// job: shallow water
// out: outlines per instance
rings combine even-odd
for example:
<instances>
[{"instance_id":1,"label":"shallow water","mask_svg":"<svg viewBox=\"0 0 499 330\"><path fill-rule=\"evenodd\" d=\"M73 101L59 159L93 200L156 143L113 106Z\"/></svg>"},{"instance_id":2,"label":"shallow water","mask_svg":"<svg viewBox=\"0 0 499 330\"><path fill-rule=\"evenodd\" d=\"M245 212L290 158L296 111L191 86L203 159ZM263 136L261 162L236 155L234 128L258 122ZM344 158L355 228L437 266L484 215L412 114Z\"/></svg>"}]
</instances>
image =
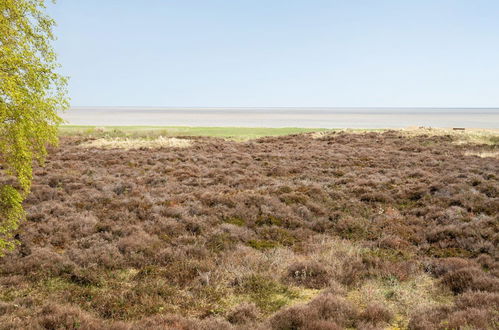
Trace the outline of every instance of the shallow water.
<instances>
[{"instance_id":1,"label":"shallow water","mask_svg":"<svg viewBox=\"0 0 499 330\"><path fill-rule=\"evenodd\" d=\"M412 126L441 127L492 128L499 128L499 108L181 108L125 107L75 107L63 114L64 119L71 125L122 126L232 126L255 127L289 127L352 128L400 128Z\"/></svg>"}]
</instances>

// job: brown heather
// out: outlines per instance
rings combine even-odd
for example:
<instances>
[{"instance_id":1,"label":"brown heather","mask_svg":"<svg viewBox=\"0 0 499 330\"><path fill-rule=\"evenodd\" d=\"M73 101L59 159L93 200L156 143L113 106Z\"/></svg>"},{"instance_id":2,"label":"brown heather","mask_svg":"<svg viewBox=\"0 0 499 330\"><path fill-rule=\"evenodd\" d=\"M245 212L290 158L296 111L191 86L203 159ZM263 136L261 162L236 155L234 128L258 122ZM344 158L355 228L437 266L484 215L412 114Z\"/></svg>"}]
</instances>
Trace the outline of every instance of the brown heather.
<instances>
[{"instance_id":1,"label":"brown heather","mask_svg":"<svg viewBox=\"0 0 499 330\"><path fill-rule=\"evenodd\" d=\"M36 169L33 190L25 205L29 215L17 236L20 243L15 251L0 260L0 329L28 328L39 329L341 329L345 328L380 329L388 327L422 329L496 328L499 323L499 161L484 154L497 152L497 145L456 144L452 136L405 135L391 130L385 133L298 135L239 142L210 138L189 138L190 146L130 149L104 149L82 137L63 137L60 148L51 150L46 167Z\"/></svg>"}]
</instances>

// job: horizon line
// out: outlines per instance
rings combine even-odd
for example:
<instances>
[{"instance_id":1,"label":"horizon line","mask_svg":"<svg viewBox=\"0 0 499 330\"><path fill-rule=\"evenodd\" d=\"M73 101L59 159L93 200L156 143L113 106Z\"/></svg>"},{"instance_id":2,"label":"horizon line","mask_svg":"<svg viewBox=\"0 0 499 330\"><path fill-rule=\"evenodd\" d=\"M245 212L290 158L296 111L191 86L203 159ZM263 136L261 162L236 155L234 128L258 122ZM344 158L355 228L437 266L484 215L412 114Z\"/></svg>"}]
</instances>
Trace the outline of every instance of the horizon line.
<instances>
[{"instance_id":1,"label":"horizon line","mask_svg":"<svg viewBox=\"0 0 499 330\"><path fill-rule=\"evenodd\" d=\"M499 106L478 107L468 106L391 106L320 106L150 106L128 105L125 106L121 105L74 105L69 108L148 108L171 109L260 109L264 108L273 109L499 109Z\"/></svg>"}]
</instances>

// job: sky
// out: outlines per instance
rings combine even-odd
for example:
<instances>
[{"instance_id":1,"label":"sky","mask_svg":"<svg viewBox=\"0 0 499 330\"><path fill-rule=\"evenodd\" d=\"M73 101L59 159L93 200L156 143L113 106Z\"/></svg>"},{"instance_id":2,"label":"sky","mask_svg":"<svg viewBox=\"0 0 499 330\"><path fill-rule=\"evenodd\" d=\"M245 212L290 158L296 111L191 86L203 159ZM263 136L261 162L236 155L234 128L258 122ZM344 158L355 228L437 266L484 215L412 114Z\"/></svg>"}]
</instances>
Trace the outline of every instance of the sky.
<instances>
[{"instance_id":1,"label":"sky","mask_svg":"<svg viewBox=\"0 0 499 330\"><path fill-rule=\"evenodd\" d=\"M237 107L285 106L298 107L499 107L499 0L221 0L59 0L47 10L57 22L55 46L64 74L70 77L69 88L73 106L130 106Z\"/></svg>"}]
</instances>

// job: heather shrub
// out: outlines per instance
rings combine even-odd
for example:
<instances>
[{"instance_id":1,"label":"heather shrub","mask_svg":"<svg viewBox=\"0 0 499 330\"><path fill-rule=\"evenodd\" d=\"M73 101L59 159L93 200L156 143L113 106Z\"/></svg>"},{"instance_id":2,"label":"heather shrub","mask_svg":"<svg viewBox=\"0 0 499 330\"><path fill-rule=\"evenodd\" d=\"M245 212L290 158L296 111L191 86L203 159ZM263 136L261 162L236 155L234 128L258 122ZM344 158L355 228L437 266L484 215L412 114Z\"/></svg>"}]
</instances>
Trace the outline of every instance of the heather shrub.
<instances>
[{"instance_id":1,"label":"heather shrub","mask_svg":"<svg viewBox=\"0 0 499 330\"><path fill-rule=\"evenodd\" d=\"M280 311L273 316L270 320L271 329L280 330L299 329L303 329L308 322L312 322L316 319L316 315L304 306L296 306L294 307L288 308Z\"/></svg>"},{"instance_id":2,"label":"heather shrub","mask_svg":"<svg viewBox=\"0 0 499 330\"><path fill-rule=\"evenodd\" d=\"M286 280L296 285L304 286L308 288L318 289L326 287L330 282L330 276L324 266L323 266L316 262L298 262L293 264L288 267L286 276Z\"/></svg>"},{"instance_id":3,"label":"heather shrub","mask_svg":"<svg viewBox=\"0 0 499 330\"><path fill-rule=\"evenodd\" d=\"M339 219L336 223L334 229L342 238L354 240L359 240L368 238L371 234L370 229L370 225L366 218L362 218L345 217Z\"/></svg>"},{"instance_id":4,"label":"heather shrub","mask_svg":"<svg viewBox=\"0 0 499 330\"><path fill-rule=\"evenodd\" d=\"M6 314L11 313L15 311L16 307L14 303L11 303L0 301L0 316L2 316Z\"/></svg>"},{"instance_id":5,"label":"heather shrub","mask_svg":"<svg viewBox=\"0 0 499 330\"><path fill-rule=\"evenodd\" d=\"M360 198L361 201L368 202L387 203L392 201L393 200L388 194L381 192L373 191L371 192L367 192L361 195Z\"/></svg>"},{"instance_id":6,"label":"heather shrub","mask_svg":"<svg viewBox=\"0 0 499 330\"><path fill-rule=\"evenodd\" d=\"M250 323L256 321L259 316L259 312L257 306L253 303L244 303L237 306L227 315L227 319L230 323L235 324L245 324Z\"/></svg>"},{"instance_id":7,"label":"heather shrub","mask_svg":"<svg viewBox=\"0 0 499 330\"><path fill-rule=\"evenodd\" d=\"M306 322L306 323L303 327L304 330L339 330L344 328L339 326L333 321L329 320L311 320L310 322Z\"/></svg>"},{"instance_id":8,"label":"heather shrub","mask_svg":"<svg viewBox=\"0 0 499 330\"><path fill-rule=\"evenodd\" d=\"M499 321L499 316L497 316L497 311L485 310L473 308L468 308L468 309L457 311L448 316L448 320L446 323L446 327L453 329L471 328L472 329L491 329L496 326Z\"/></svg>"},{"instance_id":9,"label":"heather shrub","mask_svg":"<svg viewBox=\"0 0 499 330\"><path fill-rule=\"evenodd\" d=\"M36 168L32 194L25 200L29 220L21 225L18 248L0 261L0 324L13 328L40 328L41 310L49 302L58 307L47 324L68 326L74 319L97 328L264 329L335 329L342 328L377 329L392 325L431 329L462 323L472 328L494 325L499 271L495 257L498 251L497 194L499 165L495 159L463 156L471 145L456 145L447 137L409 137L397 131L363 134L337 133L315 138L305 135L263 139L241 143L219 139L196 138L190 149L129 150L80 149L84 137L62 138L61 148L52 149L46 169Z\"/></svg>"},{"instance_id":10,"label":"heather shrub","mask_svg":"<svg viewBox=\"0 0 499 330\"><path fill-rule=\"evenodd\" d=\"M455 294L459 294L469 290L480 291L499 291L499 279L489 276L485 273L475 268L464 268L459 270L458 270L447 273L442 279L442 283L450 288Z\"/></svg>"},{"instance_id":11,"label":"heather shrub","mask_svg":"<svg viewBox=\"0 0 499 330\"><path fill-rule=\"evenodd\" d=\"M358 316L358 312L355 306L348 301L340 297L330 294L325 294L319 296L309 303L309 308L314 311L319 319L331 320L344 327L355 327Z\"/></svg>"},{"instance_id":12,"label":"heather shrub","mask_svg":"<svg viewBox=\"0 0 499 330\"><path fill-rule=\"evenodd\" d=\"M79 285L88 286L99 286L102 284L102 280L101 275L97 267L90 267L86 268L76 267L73 270L64 276L71 282Z\"/></svg>"},{"instance_id":13,"label":"heather shrub","mask_svg":"<svg viewBox=\"0 0 499 330\"><path fill-rule=\"evenodd\" d=\"M353 260L350 262L345 262L338 277L339 282L343 284L348 286L352 286L364 279L366 277L367 277L370 271L368 263L366 265L365 260Z\"/></svg>"},{"instance_id":14,"label":"heather shrub","mask_svg":"<svg viewBox=\"0 0 499 330\"><path fill-rule=\"evenodd\" d=\"M467 292L458 296L455 301L456 307L463 310L469 308L487 309L498 310L499 308L499 293L495 292L471 291L473 292Z\"/></svg>"},{"instance_id":15,"label":"heather shrub","mask_svg":"<svg viewBox=\"0 0 499 330\"><path fill-rule=\"evenodd\" d=\"M96 265L102 268L113 269L121 266L124 262L124 256L119 250L116 243L110 242L105 235L94 235L81 239L75 242L72 247L69 248L66 255L74 262L80 266L85 267Z\"/></svg>"},{"instance_id":16,"label":"heather shrub","mask_svg":"<svg viewBox=\"0 0 499 330\"><path fill-rule=\"evenodd\" d=\"M165 279L169 281L176 286L183 287L192 283L198 278L200 274L209 272L211 269L211 265L205 261L194 260L186 258L180 254L177 254L175 259L172 262L168 263L167 268L162 268L160 273Z\"/></svg>"},{"instance_id":17,"label":"heather shrub","mask_svg":"<svg viewBox=\"0 0 499 330\"><path fill-rule=\"evenodd\" d=\"M250 240L251 239L255 238L255 235L253 231L245 227L243 227L226 223L228 224L223 224L219 226L219 231L228 235L233 240L237 242L246 242Z\"/></svg>"},{"instance_id":18,"label":"heather shrub","mask_svg":"<svg viewBox=\"0 0 499 330\"><path fill-rule=\"evenodd\" d=\"M294 244L297 240L295 236L295 232L287 229L282 228L275 226L266 226L255 231L262 239L275 242L281 245L288 246Z\"/></svg>"},{"instance_id":19,"label":"heather shrub","mask_svg":"<svg viewBox=\"0 0 499 330\"><path fill-rule=\"evenodd\" d=\"M494 268L499 268L499 267L497 267L498 263L496 262L492 256L485 254L481 254L476 258L476 262L485 270L493 270Z\"/></svg>"},{"instance_id":20,"label":"heather shrub","mask_svg":"<svg viewBox=\"0 0 499 330\"><path fill-rule=\"evenodd\" d=\"M395 251L402 250L410 246L410 243L396 235L387 235L382 237L377 240L378 246L379 248L386 249L391 249Z\"/></svg>"},{"instance_id":21,"label":"heather shrub","mask_svg":"<svg viewBox=\"0 0 499 330\"><path fill-rule=\"evenodd\" d=\"M473 267L475 264L471 260L460 258L456 258L453 257L449 258L445 258L433 260L428 261L426 265L426 270L436 277L440 277L454 271L459 270L464 268Z\"/></svg>"},{"instance_id":22,"label":"heather shrub","mask_svg":"<svg viewBox=\"0 0 499 330\"><path fill-rule=\"evenodd\" d=\"M228 232L215 232L208 237L207 242L207 247L210 251L215 252L222 252L231 249L235 247L237 243L237 237L235 237Z\"/></svg>"},{"instance_id":23,"label":"heather shrub","mask_svg":"<svg viewBox=\"0 0 499 330\"><path fill-rule=\"evenodd\" d=\"M148 248L156 242L153 237L152 238L149 234L137 228L131 234L121 238L117 242L117 246L121 253L128 255L139 253L144 253L142 252L149 253Z\"/></svg>"},{"instance_id":24,"label":"heather shrub","mask_svg":"<svg viewBox=\"0 0 499 330\"><path fill-rule=\"evenodd\" d=\"M413 315L410 320L408 324L408 329L413 330L425 330L438 329L445 328L443 324L444 320L449 316L451 312L451 308L446 306L438 307L427 309L418 310L412 313Z\"/></svg>"},{"instance_id":25,"label":"heather shrub","mask_svg":"<svg viewBox=\"0 0 499 330\"><path fill-rule=\"evenodd\" d=\"M285 309L277 313L271 318L270 323L273 329L312 329L316 326L320 329L339 329L347 327L355 327L358 312L353 305L344 299L330 294L324 294L316 298L306 305L296 306Z\"/></svg>"},{"instance_id":26,"label":"heather shrub","mask_svg":"<svg viewBox=\"0 0 499 330\"><path fill-rule=\"evenodd\" d=\"M196 322L192 329L209 330L228 330L232 329L232 326L227 321L217 318L209 318Z\"/></svg>"},{"instance_id":27,"label":"heather shrub","mask_svg":"<svg viewBox=\"0 0 499 330\"><path fill-rule=\"evenodd\" d=\"M133 323L132 328L135 329L145 330L156 329L162 329L160 328L169 329L196 329L200 324L194 320L191 320L181 316L169 315L156 315L154 316L147 317Z\"/></svg>"},{"instance_id":28,"label":"heather shrub","mask_svg":"<svg viewBox=\"0 0 499 330\"><path fill-rule=\"evenodd\" d=\"M38 316L34 318L31 325L39 327L43 329L95 329L97 328L104 329L104 324L78 309L68 306L63 306L54 304L50 304L43 307Z\"/></svg>"},{"instance_id":29,"label":"heather shrub","mask_svg":"<svg viewBox=\"0 0 499 330\"><path fill-rule=\"evenodd\" d=\"M375 325L381 323L389 323L393 317L393 313L384 306L378 303L373 303L368 305L364 311L360 314L360 318L366 322Z\"/></svg>"},{"instance_id":30,"label":"heather shrub","mask_svg":"<svg viewBox=\"0 0 499 330\"><path fill-rule=\"evenodd\" d=\"M6 265L3 272L22 274L31 277L40 277L57 276L70 273L72 272L76 265L64 255L59 254L48 248L38 248L29 255L23 258L21 262L14 264L12 259L11 263Z\"/></svg>"}]
</instances>

